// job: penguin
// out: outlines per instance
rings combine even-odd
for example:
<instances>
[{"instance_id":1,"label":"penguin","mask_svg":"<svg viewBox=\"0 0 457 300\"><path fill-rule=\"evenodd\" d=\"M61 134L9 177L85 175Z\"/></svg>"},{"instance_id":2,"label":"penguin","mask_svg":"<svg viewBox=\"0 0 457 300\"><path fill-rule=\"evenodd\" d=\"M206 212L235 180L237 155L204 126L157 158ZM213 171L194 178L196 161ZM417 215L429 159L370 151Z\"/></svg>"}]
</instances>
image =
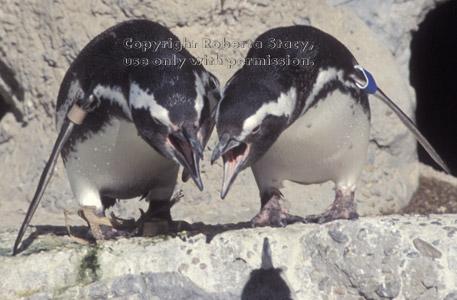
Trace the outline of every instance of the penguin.
<instances>
[{"instance_id":1,"label":"penguin","mask_svg":"<svg viewBox=\"0 0 457 300\"><path fill-rule=\"evenodd\" d=\"M219 140L212 154L212 163L222 156L224 173L221 194L221 198L225 197L239 172L251 166L261 197L261 210L251 221L253 226L283 226L296 222L312 222L323 223L338 219L357 219L358 214L354 206L354 193L364 165L369 142L370 124L370 108L367 95L372 94L388 105L411 131L426 150L445 171L450 171L437 153L417 129L413 122L378 88L371 74L357 63L356 59L344 45L332 36L314 27L297 25L272 29L260 35L255 43L260 46L251 48L246 56L244 66L236 72L226 84L216 111L216 126ZM311 184L332 181L335 185L335 200L324 213L305 217L290 215L282 204L283 198L280 190L285 179L299 184Z\"/></svg>"},{"instance_id":2,"label":"penguin","mask_svg":"<svg viewBox=\"0 0 457 300\"><path fill-rule=\"evenodd\" d=\"M94 207L96 216L104 216L105 209L115 204L115 199L127 199L142 196L149 200L150 207L167 207L177 181L179 166L183 167L182 180L192 178L199 189L204 190L198 164L203 157L203 151L214 126L214 114L219 96L219 80L200 65L195 63L196 59L182 46L178 38L164 26L149 20L132 20L115 25L97 36L84 47L68 69L59 90L56 108L56 122L59 136L28 211L13 249L14 254L40 200L60 151L71 187L78 204L83 207ZM170 205L160 215L171 222ZM106 229L103 238L110 238L113 233Z\"/></svg>"}]
</instances>

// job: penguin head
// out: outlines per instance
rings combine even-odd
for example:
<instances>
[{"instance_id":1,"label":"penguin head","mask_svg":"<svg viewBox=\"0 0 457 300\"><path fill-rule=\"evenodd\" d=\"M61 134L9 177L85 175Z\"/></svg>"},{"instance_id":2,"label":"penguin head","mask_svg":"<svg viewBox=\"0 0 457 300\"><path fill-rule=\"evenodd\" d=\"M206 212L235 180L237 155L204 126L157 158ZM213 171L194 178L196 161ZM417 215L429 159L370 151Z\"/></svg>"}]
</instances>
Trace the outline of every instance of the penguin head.
<instances>
[{"instance_id":1,"label":"penguin head","mask_svg":"<svg viewBox=\"0 0 457 300\"><path fill-rule=\"evenodd\" d=\"M199 170L199 160L203 158L203 144L211 130L208 130L208 125L211 121L210 106L208 97L209 91L213 89L217 79L205 71L198 72L194 71L165 70L157 72L157 78L146 77L141 74L133 74L139 76L131 76L129 98L133 121L141 137L157 151L165 157L179 163L190 175L201 191L203 187Z\"/></svg>"},{"instance_id":2,"label":"penguin head","mask_svg":"<svg viewBox=\"0 0 457 300\"><path fill-rule=\"evenodd\" d=\"M282 85L279 81L272 82L264 80L265 76L258 78L251 72L242 72L235 74L226 86L223 97L219 103L216 114L216 125L219 137L219 141L213 152L211 160L212 163L222 156L224 163L224 176L221 197L225 197L239 172L257 162L273 144L285 128L289 125L296 104L296 89L292 86Z\"/></svg>"}]
</instances>

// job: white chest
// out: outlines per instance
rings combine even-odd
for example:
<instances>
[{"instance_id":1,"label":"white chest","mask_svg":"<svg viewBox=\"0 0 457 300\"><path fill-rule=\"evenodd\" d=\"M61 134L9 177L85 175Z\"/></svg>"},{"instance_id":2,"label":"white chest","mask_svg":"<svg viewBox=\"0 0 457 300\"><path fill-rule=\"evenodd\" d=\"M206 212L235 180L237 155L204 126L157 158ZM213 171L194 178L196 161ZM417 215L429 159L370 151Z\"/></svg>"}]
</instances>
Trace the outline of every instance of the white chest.
<instances>
[{"instance_id":1,"label":"white chest","mask_svg":"<svg viewBox=\"0 0 457 300\"><path fill-rule=\"evenodd\" d=\"M149 191L153 186L163 184L174 185L179 167L176 163L165 158L156 151L139 136L133 123L117 119L113 119L110 125L106 126L96 135L89 136L86 140L76 145L74 157L68 159L66 166L69 179L76 197L86 189L94 189L105 195L117 198L132 198Z\"/></svg>"},{"instance_id":2,"label":"white chest","mask_svg":"<svg viewBox=\"0 0 457 300\"><path fill-rule=\"evenodd\" d=\"M356 184L360 176L365 159L369 138L370 123L367 115L363 110L362 106L356 104L352 98L336 90L324 100L311 108L284 131L275 143L267 152L252 168L261 192L272 187L280 188L282 180L288 180L304 184L319 183L330 180L339 185L351 186Z\"/></svg>"}]
</instances>

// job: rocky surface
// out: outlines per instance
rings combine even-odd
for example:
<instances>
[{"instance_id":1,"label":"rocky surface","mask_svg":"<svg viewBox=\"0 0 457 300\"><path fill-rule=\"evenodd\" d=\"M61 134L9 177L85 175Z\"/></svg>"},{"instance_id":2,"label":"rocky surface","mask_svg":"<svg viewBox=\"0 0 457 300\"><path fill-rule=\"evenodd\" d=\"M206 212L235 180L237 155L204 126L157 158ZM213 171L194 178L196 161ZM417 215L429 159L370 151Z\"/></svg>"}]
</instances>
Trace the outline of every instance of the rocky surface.
<instances>
[{"instance_id":1,"label":"rocky surface","mask_svg":"<svg viewBox=\"0 0 457 300\"><path fill-rule=\"evenodd\" d=\"M97 246L81 246L62 236L63 228L53 228L54 234L48 234L51 228L34 228L29 231L35 236L32 245L23 253L15 257L10 256L15 230L2 229L0 236L0 278L0 298L40 299L240 299L243 293L252 295L274 286L275 292L289 293L299 299L457 299L457 258L456 254L457 222L454 215L408 216L392 215L383 217L365 218L354 221L340 221L324 225L294 225L279 229L265 228L245 228L246 224L211 226L201 226L197 232L181 233L179 237L134 238L107 242ZM273 267L260 269L264 237L269 239Z\"/></svg>"},{"instance_id":2,"label":"rocky surface","mask_svg":"<svg viewBox=\"0 0 457 300\"><path fill-rule=\"evenodd\" d=\"M331 6L343 6L354 12L359 18L365 22L374 33L380 42L393 54L402 74L405 78L409 78L409 62L411 54L410 44L412 38L411 33L417 30L420 23L424 20L427 13L438 5L448 0L414 0L416 1L400 0L368 1L370 2L338 0L326 0L325 2Z\"/></svg>"},{"instance_id":3,"label":"rocky surface","mask_svg":"<svg viewBox=\"0 0 457 300\"><path fill-rule=\"evenodd\" d=\"M408 214L421 213L421 214L428 213L443 214L457 213L457 178L440 172L438 172L431 167L420 163L420 184L418 189L413 196L409 204L403 209L401 211Z\"/></svg>"}]
</instances>

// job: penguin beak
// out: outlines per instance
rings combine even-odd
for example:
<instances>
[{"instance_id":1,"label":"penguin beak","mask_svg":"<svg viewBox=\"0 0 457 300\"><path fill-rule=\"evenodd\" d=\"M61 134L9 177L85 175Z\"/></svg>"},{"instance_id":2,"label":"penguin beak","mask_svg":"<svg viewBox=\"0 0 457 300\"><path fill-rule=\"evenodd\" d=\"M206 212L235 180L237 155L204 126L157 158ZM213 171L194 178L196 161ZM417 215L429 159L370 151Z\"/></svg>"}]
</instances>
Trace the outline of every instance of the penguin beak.
<instances>
[{"instance_id":1,"label":"penguin beak","mask_svg":"<svg viewBox=\"0 0 457 300\"><path fill-rule=\"evenodd\" d=\"M178 161L186 170L191 176L198 188L202 191L203 187L199 169L199 160L203 158L203 149L197 135L197 128L190 124L184 124L177 130L169 134L167 138L168 141L171 146L174 156Z\"/></svg>"},{"instance_id":2,"label":"penguin beak","mask_svg":"<svg viewBox=\"0 0 457 300\"><path fill-rule=\"evenodd\" d=\"M238 174L244 168L248 156L250 151L250 144L238 141L232 138L227 132L220 137L219 142L215 148L213 152L211 160L211 165L221 156L223 157L224 165L224 172L222 188L221 193L221 198L224 199L229 190L232 185Z\"/></svg>"}]
</instances>

